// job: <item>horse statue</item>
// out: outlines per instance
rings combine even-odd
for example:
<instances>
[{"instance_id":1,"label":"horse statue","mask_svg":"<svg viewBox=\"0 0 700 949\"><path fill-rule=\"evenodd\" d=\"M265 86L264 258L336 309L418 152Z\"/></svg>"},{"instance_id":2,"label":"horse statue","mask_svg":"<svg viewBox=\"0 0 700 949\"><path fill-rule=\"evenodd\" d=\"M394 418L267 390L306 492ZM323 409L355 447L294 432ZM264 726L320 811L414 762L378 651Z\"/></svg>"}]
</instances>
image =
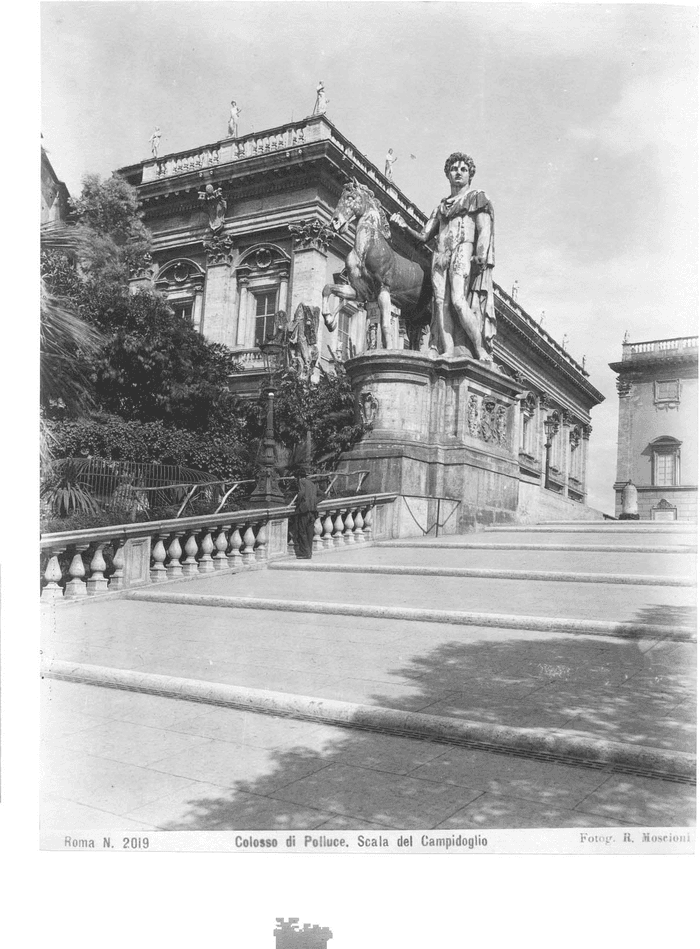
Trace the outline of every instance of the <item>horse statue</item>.
<instances>
[{"instance_id":1,"label":"horse statue","mask_svg":"<svg viewBox=\"0 0 700 949\"><path fill-rule=\"evenodd\" d=\"M392 301L401 308L401 315L405 318L411 349L419 349L424 330L431 322L432 287L428 269L396 252L390 244L391 232L386 215L380 203L369 188L353 179L345 185L329 226L337 233L354 221L357 221L354 247L345 259L349 284L327 284L323 290L322 316L328 329L333 332L337 324L337 314L331 314L329 302L331 296L362 303L377 302L380 310L382 347L388 348L390 334Z\"/></svg>"}]
</instances>

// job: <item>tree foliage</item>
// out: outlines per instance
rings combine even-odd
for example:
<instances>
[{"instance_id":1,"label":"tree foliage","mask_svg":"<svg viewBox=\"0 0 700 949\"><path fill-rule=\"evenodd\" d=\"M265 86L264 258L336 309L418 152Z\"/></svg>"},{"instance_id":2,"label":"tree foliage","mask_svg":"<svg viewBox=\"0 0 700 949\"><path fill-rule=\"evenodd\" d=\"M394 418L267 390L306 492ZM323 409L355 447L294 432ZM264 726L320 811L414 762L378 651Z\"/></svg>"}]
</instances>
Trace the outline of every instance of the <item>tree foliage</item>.
<instances>
[{"instance_id":1,"label":"tree foliage","mask_svg":"<svg viewBox=\"0 0 700 949\"><path fill-rule=\"evenodd\" d=\"M277 374L272 381L275 398L275 438L283 450L280 454L286 458L285 467L293 468L309 464L316 470L332 470L343 452L349 450L369 428L366 424L356 421L352 388L342 363L336 360L330 372L322 370L319 383L313 384L288 370ZM265 428L267 401L265 390L256 404L250 405L246 429L247 438L251 441L262 438Z\"/></svg>"},{"instance_id":2,"label":"tree foliage","mask_svg":"<svg viewBox=\"0 0 700 949\"><path fill-rule=\"evenodd\" d=\"M71 201L78 223L78 229L83 242L83 249L80 261L81 270L88 276L102 281L124 285L128 282L130 268L147 252L150 246L150 236L142 221L136 189L117 174L103 181L97 174L83 176L81 196Z\"/></svg>"},{"instance_id":3,"label":"tree foliage","mask_svg":"<svg viewBox=\"0 0 700 949\"><path fill-rule=\"evenodd\" d=\"M95 457L116 460L178 465L206 472L219 480L252 477L252 464L249 460L245 442L229 435L219 433L190 431L165 425L162 421L147 422L129 421L113 416L99 415L93 418L69 420L51 425L55 458Z\"/></svg>"}]
</instances>

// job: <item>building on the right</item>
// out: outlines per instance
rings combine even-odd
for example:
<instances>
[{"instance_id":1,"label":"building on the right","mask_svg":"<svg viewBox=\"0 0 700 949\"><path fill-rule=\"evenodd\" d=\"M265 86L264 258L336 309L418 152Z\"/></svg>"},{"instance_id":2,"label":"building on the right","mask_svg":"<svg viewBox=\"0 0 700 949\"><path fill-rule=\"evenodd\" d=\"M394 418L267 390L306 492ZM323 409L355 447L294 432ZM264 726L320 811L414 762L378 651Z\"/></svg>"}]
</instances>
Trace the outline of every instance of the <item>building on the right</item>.
<instances>
[{"instance_id":1,"label":"building on the right","mask_svg":"<svg viewBox=\"0 0 700 949\"><path fill-rule=\"evenodd\" d=\"M640 520L697 520L698 464L698 336L638 342L623 341L622 361L609 364L618 375L619 411L617 468L615 483L616 517L622 515L622 490L631 482L637 489L638 511Z\"/></svg>"}]
</instances>

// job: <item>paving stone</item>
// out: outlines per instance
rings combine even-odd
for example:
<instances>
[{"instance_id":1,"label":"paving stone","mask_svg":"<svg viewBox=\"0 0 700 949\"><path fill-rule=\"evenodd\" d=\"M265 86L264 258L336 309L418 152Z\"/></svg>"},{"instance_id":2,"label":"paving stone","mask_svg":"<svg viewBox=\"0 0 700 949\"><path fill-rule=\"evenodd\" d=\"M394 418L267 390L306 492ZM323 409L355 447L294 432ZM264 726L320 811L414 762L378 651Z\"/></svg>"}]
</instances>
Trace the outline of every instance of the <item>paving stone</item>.
<instances>
[{"instance_id":1,"label":"paving stone","mask_svg":"<svg viewBox=\"0 0 700 949\"><path fill-rule=\"evenodd\" d=\"M496 793L485 793L468 806L458 811L440 824L440 828L459 830L480 829L511 829L621 826L622 822L616 819L579 813L573 810L554 806L544 802L534 802Z\"/></svg>"},{"instance_id":2,"label":"paving stone","mask_svg":"<svg viewBox=\"0 0 700 949\"><path fill-rule=\"evenodd\" d=\"M135 810L128 816L136 820L152 821L159 829L167 831L260 830L279 832L297 828L310 829L320 826L328 820L329 815L315 809L291 804L283 806L278 801L201 782L194 782L188 787Z\"/></svg>"},{"instance_id":3,"label":"paving stone","mask_svg":"<svg viewBox=\"0 0 700 949\"><path fill-rule=\"evenodd\" d=\"M191 779L93 756L65 756L58 761L54 759L42 780L42 793L55 798L62 798L117 815L123 815L136 808L182 788L192 783Z\"/></svg>"},{"instance_id":4,"label":"paving stone","mask_svg":"<svg viewBox=\"0 0 700 949\"><path fill-rule=\"evenodd\" d=\"M433 781L468 787L476 790L513 796L521 799L542 802L552 806L572 808L594 790L606 782L610 775L601 771L558 764L476 750L454 748L437 758L411 772L411 776Z\"/></svg>"},{"instance_id":5,"label":"paving stone","mask_svg":"<svg viewBox=\"0 0 700 949\"><path fill-rule=\"evenodd\" d=\"M672 826L695 826L696 800L695 787L642 777L612 775L606 783L577 804L576 810L585 814L598 815L651 827Z\"/></svg>"},{"instance_id":6,"label":"paving stone","mask_svg":"<svg viewBox=\"0 0 700 949\"><path fill-rule=\"evenodd\" d=\"M444 753L445 746L438 743L378 734L366 733L361 740L348 740L345 748L339 746L337 753L343 764L354 765L374 770L404 775L423 765Z\"/></svg>"},{"instance_id":7,"label":"paving stone","mask_svg":"<svg viewBox=\"0 0 700 949\"><path fill-rule=\"evenodd\" d=\"M81 753L136 765L146 766L165 757L209 744L210 739L127 722L112 721L95 728L81 732L64 740L63 746L70 754Z\"/></svg>"},{"instance_id":8,"label":"paving stone","mask_svg":"<svg viewBox=\"0 0 700 949\"><path fill-rule=\"evenodd\" d=\"M209 783L265 795L325 767L327 763L322 756L314 752L291 753L257 748L213 740L209 745L195 748L153 763L150 767L159 772L200 780L205 775Z\"/></svg>"},{"instance_id":9,"label":"paving stone","mask_svg":"<svg viewBox=\"0 0 700 949\"><path fill-rule=\"evenodd\" d=\"M271 795L281 800L302 804L312 801L319 809L331 811L349 818L359 818L395 828L412 828L433 827L477 796L482 792L361 768L334 764L310 776L296 781Z\"/></svg>"},{"instance_id":10,"label":"paving stone","mask_svg":"<svg viewBox=\"0 0 700 949\"><path fill-rule=\"evenodd\" d=\"M76 834L81 831L92 832L95 828L103 830L144 832L157 829L155 825L98 809L61 798L48 797L42 801L40 824L42 832L59 832L63 834Z\"/></svg>"},{"instance_id":11,"label":"paving stone","mask_svg":"<svg viewBox=\"0 0 700 949\"><path fill-rule=\"evenodd\" d=\"M287 750L302 747L306 750L322 751L335 742L343 740L347 734L344 730L315 723L258 714L226 708L202 707L202 714L178 726L180 732L257 748Z\"/></svg>"}]
</instances>

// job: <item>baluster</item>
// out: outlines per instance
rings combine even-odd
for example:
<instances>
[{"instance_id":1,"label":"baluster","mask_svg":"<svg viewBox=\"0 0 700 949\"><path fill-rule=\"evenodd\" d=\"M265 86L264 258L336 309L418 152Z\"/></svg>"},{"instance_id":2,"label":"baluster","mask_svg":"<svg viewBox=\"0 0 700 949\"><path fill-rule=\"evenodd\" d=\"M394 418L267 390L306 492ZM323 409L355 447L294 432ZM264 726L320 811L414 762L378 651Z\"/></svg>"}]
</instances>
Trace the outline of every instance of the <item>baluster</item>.
<instances>
[{"instance_id":1,"label":"baluster","mask_svg":"<svg viewBox=\"0 0 700 949\"><path fill-rule=\"evenodd\" d=\"M357 509L355 516L355 527L354 534L356 543L362 543L366 541L365 535L363 529L364 521L361 510Z\"/></svg>"},{"instance_id":2,"label":"baluster","mask_svg":"<svg viewBox=\"0 0 700 949\"><path fill-rule=\"evenodd\" d=\"M342 512L338 512L334 523L333 540L333 546L338 547L343 545L343 539L344 523L342 515Z\"/></svg>"},{"instance_id":3,"label":"baluster","mask_svg":"<svg viewBox=\"0 0 700 949\"><path fill-rule=\"evenodd\" d=\"M214 569L219 570L228 568L229 564L226 552L229 542L227 533L231 525L222 525L216 538L215 545L217 552L214 556Z\"/></svg>"},{"instance_id":4,"label":"baluster","mask_svg":"<svg viewBox=\"0 0 700 949\"><path fill-rule=\"evenodd\" d=\"M113 561L114 571L109 582L109 587L110 591L117 591L125 588L125 584L124 575L125 567L124 550L126 541L123 537L113 541L113 546L114 552Z\"/></svg>"},{"instance_id":5,"label":"baluster","mask_svg":"<svg viewBox=\"0 0 700 949\"><path fill-rule=\"evenodd\" d=\"M150 570L150 577L152 583L164 582L167 578L165 562L167 556L164 541L170 535L161 532L157 536L157 540L152 551L153 564Z\"/></svg>"},{"instance_id":6,"label":"baluster","mask_svg":"<svg viewBox=\"0 0 700 949\"><path fill-rule=\"evenodd\" d=\"M88 595L94 595L107 592L109 584L104 575L107 566L102 551L105 543L98 543L91 561L90 566L91 575L87 582L87 589Z\"/></svg>"},{"instance_id":7,"label":"baluster","mask_svg":"<svg viewBox=\"0 0 700 949\"><path fill-rule=\"evenodd\" d=\"M322 537L323 527L320 516L315 519L314 526L313 550L317 552L323 547Z\"/></svg>"},{"instance_id":8,"label":"baluster","mask_svg":"<svg viewBox=\"0 0 700 949\"><path fill-rule=\"evenodd\" d=\"M324 531L322 540L323 546L326 549L333 547L333 541L332 537L333 527L333 522L329 511L323 523L323 527Z\"/></svg>"},{"instance_id":9,"label":"baluster","mask_svg":"<svg viewBox=\"0 0 700 949\"><path fill-rule=\"evenodd\" d=\"M204 573L213 572L215 569L211 554L214 549L214 542L211 535L214 528L208 528L205 532L200 546L201 554L199 565L199 572Z\"/></svg>"},{"instance_id":10,"label":"baluster","mask_svg":"<svg viewBox=\"0 0 700 949\"><path fill-rule=\"evenodd\" d=\"M59 561L59 555L64 552L65 548L60 548L55 550L51 555L44 573L44 579L48 582L42 591L41 598L44 601L50 601L63 598L63 591L58 584L62 578L62 572Z\"/></svg>"},{"instance_id":11,"label":"baluster","mask_svg":"<svg viewBox=\"0 0 700 949\"><path fill-rule=\"evenodd\" d=\"M257 532L255 554L256 560L263 561L267 559L268 553L267 547L268 539L266 522L262 522Z\"/></svg>"},{"instance_id":12,"label":"baluster","mask_svg":"<svg viewBox=\"0 0 700 949\"><path fill-rule=\"evenodd\" d=\"M77 598L87 596L87 589L86 584L83 579L86 573L81 553L88 549L88 544L76 545L74 555L69 568L69 573L72 579L66 585L64 597L69 598Z\"/></svg>"},{"instance_id":13,"label":"baluster","mask_svg":"<svg viewBox=\"0 0 700 949\"><path fill-rule=\"evenodd\" d=\"M373 510L370 506L366 511L364 515L364 531L365 537L367 541L371 541L373 534Z\"/></svg>"},{"instance_id":14,"label":"baluster","mask_svg":"<svg viewBox=\"0 0 700 949\"><path fill-rule=\"evenodd\" d=\"M183 566L180 561L183 552L180 542L180 537L184 536L184 532L176 532L168 548L168 554L169 560L166 569L166 574L168 579L180 579L183 575Z\"/></svg>"},{"instance_id":15,"label":"baluster","mask_svg":"<svg viewBox=\"0 0 700 949\"><path fill-rule=\"evenodd\" d=\"M195 575L199 572L196 557L198 550L198 545L196 537L196 533L191 533L188 537L185 546L185 553L188 555L182 565L184 576L191 576Z\"/></svg>"},{"instance_id":16,"label":"baluster","mask_svg":"<svg viewBox=\"0 0 700 949\"><path fill-rule=\"evenodd\" d=\"M228 556L229 565L232 567L238 567L242 562L242 557L241 553L242 541L241 535L237 526L231 535L230 540Z\"/></svg>"},{"instance_id":17,"label":"baluster","mask_svg":"<svg viewBox=\"0 0 700 949\"><path fill-rule=\"evenodd\" d=\"M354 527L354 518L351 511L349 509L344 522L345 528L343 536L344 542L347 544L355 544Z\"/></svg>"},{"instance_id":18,"label":"baluster","mask_svg":"<svg viewBox=\"0 0 700 949\"><path fill-rule=\"evenodd\" d=\"M251 564L255 559L255 554L254 550L255 542L255 535L252 529L252 525L248 525L243 536L244 548L242 552L243 564Z\"/></svg>"}]
</instances>

